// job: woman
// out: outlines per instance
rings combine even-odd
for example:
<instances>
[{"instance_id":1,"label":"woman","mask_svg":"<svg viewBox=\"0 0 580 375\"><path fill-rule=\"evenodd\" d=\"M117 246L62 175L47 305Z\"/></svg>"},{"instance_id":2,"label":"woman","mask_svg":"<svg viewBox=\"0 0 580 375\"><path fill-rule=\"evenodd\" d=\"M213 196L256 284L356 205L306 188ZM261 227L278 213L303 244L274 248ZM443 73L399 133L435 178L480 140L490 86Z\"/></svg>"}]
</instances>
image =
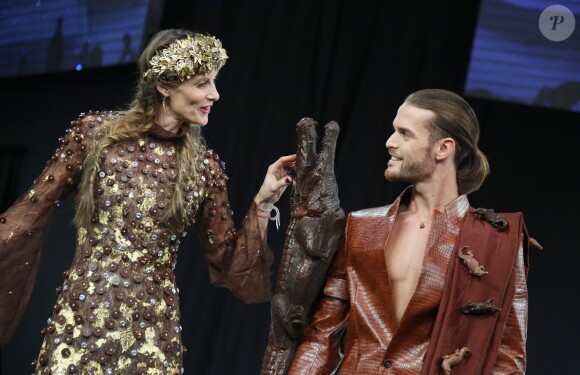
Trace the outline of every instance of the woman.
<instances>
[{"instance_id":1,"label":"woman","mask_svg":"<svg viewBox=\"0 0 580 375\"><path fill-rule=\"evenodd\" d=\"M291 182L286 170L293 167L295 155L283 157L271 165L239 232L234 229L228 198L224 168L217 154L206 148L200 130L206 123L212 106L219 98L214 79L228 58L218 39L184 30L166 30L155 35L140 58L140 77L134 102L126 111L82 114L60 142L60 147L30 190L0 217L0 339L5 342L14 330L28 301L38 266L40 250L55 206L74 188L78 188L74 221L77 228L77 250L59 293L54 311L44 331L45 336L36 365L37 374L177 374L182 372L182 344L180 335L179 302L174 274L179 238L191 224L196 228L202 243L213 284L227 288L246 303L264 302L270 299L269 270L273 255L263 240L273 205Z\"/></svg>"}]
</instances>

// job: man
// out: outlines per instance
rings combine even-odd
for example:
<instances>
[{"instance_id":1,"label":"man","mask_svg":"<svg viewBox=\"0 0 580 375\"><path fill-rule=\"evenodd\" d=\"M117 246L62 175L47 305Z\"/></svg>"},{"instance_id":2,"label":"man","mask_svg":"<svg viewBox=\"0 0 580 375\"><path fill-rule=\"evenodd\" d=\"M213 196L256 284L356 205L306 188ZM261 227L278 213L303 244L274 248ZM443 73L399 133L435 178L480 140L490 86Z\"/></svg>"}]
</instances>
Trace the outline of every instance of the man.
<instances>
[{"instance_id":1,"label":"man","mask_svg":"<svg viewBox=\"0 0 580 375\"><path fill-rule=\"evenodd\" d=\"M329 273L321 300L294 358L289 374L451 374L524 373L526 364L525 346L527 322L527 255L528 237L520 214L495 214L492 210L472 209L466 196L480 187L489 172L488 160L478 148L479 126L473 110L460 96L446 90L430 89L411 94L399 108L393 123L394 132L385 143L390 155L385 175L388 181L403 181L412 183L391 205L354 212L349 215L341 244Z\"/></svg>"}]
</instances>

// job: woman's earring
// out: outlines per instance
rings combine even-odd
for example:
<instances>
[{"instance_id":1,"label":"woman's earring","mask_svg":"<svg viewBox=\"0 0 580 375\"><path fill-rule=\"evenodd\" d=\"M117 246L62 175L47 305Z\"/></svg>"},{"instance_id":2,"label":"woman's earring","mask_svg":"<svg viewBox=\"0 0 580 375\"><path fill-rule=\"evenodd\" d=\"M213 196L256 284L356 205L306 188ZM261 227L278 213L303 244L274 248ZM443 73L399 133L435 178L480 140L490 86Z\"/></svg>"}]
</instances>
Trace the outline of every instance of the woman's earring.
<instances>
[{"instance_id":1,"label":"woman's earring","mask_svg":"<svg viewBox=\"0 0 580 375\"><path fill-rule=\"evenodd\" d=\"M164 112L167 112L166 105L166 100L168 97L169 96L164 96L162 101L162 105Z\"/></svg>"}]
</instances>

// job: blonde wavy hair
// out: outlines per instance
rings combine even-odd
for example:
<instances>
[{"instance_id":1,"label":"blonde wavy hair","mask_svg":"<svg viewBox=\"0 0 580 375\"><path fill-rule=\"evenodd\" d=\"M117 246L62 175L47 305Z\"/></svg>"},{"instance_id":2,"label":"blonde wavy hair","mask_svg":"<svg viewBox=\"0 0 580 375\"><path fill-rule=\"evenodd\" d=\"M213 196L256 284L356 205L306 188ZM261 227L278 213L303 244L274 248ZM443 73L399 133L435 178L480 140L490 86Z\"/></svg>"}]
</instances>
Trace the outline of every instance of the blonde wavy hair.
<instances>
[{"instance_id":1,"label":"blonde wavy hair","mask_svg":"<svg viewBox=\"0 0 580 375\"><path fill-rule=\"evenodd\" d=\"M156 109L163 106L163 98L156 88L157 82L143 79L143 74L151 67L149 61L160 50L168 46L176 40L190 37L195 38L198 34L182 29L169 29L161 31L154 36L141 55L139 62L140 75L134 98L128 109L122 111L115 117L100 126L92 141L86 158L83 165L83 172L76 200L76 210L74 222L78 227L87 226L93 218L95 211L95 201L94 196L95 182L105 150L116 143L135 140L147 133L154 126ZM200 151L205 142L201 133L201 125L190 124L181 143L177 146L176 159L177 157L176 179L172 186L172 200L164 220L178 227L183 226L186 220L186 205L183 194L186 180L192 176L197 160L201 157ZM182 82L173 83L163 82L164 86L177 87Z\"/></svg>"}]
</instances>

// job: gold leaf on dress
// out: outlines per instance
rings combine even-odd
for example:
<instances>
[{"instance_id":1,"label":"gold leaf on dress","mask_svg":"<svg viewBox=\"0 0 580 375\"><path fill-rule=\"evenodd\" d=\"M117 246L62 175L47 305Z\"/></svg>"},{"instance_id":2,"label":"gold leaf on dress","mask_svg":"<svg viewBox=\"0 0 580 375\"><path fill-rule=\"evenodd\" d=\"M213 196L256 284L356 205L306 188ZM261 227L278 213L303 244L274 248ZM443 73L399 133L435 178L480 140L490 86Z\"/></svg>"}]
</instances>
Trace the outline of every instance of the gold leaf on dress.
<instances>
[{"instance_id":1,"label":"gold leaf on dress","mask_svg":"<svg viewBox=\"0 0 580 375\"><path fill-rule=\"evenodd\" d=\"M128 349L134 344L136 340L131 330L129 329L128 329L121 332L120 337L122 352L124 352Z\"/></svg>"}]
</instances>

